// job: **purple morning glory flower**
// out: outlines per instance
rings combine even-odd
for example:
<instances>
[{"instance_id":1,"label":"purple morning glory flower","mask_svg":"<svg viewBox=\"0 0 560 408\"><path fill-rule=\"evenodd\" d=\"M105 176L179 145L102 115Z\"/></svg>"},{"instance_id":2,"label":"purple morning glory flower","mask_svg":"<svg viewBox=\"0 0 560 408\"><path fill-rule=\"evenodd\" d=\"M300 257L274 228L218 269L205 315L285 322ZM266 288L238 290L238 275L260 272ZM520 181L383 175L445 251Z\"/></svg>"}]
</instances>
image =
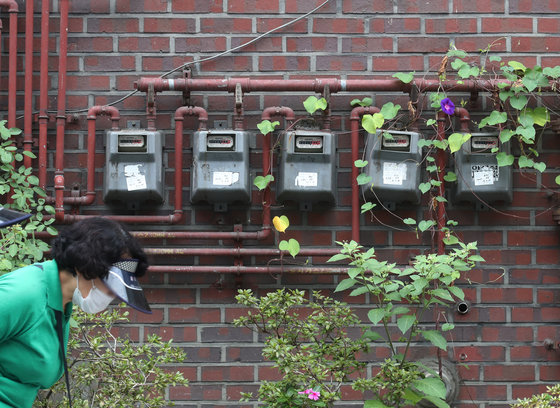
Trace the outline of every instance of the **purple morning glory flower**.
<instances>
[{"instance_id":1,"label":"purple morning glory flower","mask_svg":"<svg viewBox=\"0 0 560 408\"><path fill-rule=\"evenodd\" d=\"M453 115L455 110L455 106L453 102L448 98L443 98L440 103L442 111L446 114L449 115Z\"/></svg>"}]
</instances>

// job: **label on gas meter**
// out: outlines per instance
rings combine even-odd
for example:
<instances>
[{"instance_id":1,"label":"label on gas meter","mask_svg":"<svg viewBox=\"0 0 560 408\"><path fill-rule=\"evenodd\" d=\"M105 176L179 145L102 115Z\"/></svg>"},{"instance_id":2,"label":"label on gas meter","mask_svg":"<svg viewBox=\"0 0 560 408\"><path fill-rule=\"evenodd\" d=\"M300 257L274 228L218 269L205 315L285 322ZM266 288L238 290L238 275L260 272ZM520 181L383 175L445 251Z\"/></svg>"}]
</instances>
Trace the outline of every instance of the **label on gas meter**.
<instances>
[{"instance_id":1,"label":"label on gas meter","mask_svg":"<svg viewBox=\"0 0 560 408\"><path fill-rule=\"evenodd\" d=\"M299 172L296 178L295 179L295 186L306 187L317 187L318 185L318 173L312 172Z\"/></svg>"},{"instance_id":2,"label":"label on gas meter","mask_svg":"<svg viewBox=\"0 0 560 408\"><path fill-rule=\"evenodd\" d=\"M499 169L498 165L471 165L471 175L475 185L477 186L486 185L491 185L499 180Z\"/></svg>"},{"instance_id":3,"label":"label on gas meter","mask_svg":"<svg viewBox=\"0 0 560 408\"><path fill-rule=\"evenodd\" d=\"M383 184L388 185L402 185L406 178L407 168L405 163L387 162L383 162Z\"/></svg>"},{"instance_id":4,"label":"label on gas meter","mask_svg":"<svg viewBox=\"0 0 560 408\"><path fill-rule=\"evenodd\" d=\"M386 132L391 135L389 137L384 136L382 142L382 146L383 148L399 150L405 149L409 148L410 144L410 136L408 135L393 134Z\"/></svg>"},{"instance_id":5,"label":"label on gas meter","mask_svg":"<svg viewBox=\"0 0 560 408\"><path fill-rule=\"evenodd\" d=\"M214 172L212 173L213 177L213 185L220 186L230 186L239 181L239 173L237 172L229 172L225 171L227 172Z\"/></svg>"}]
</instances>

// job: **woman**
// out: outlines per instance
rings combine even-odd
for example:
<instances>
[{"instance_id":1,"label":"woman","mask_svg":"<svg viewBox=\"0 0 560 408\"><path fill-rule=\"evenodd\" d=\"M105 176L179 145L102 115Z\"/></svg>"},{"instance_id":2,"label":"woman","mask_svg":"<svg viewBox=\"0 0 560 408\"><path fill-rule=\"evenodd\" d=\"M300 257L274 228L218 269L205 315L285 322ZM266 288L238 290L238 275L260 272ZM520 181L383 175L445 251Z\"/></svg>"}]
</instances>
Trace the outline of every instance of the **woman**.
<instances>
[{"instance_id":1,"label":"woman","mask_svg":"<svg viewBox=\"0 0 560 408\"><path fill-rule=\"evenodd\" d=\"M31 407L39 389L49 388L60 378L64 370L64 357L61 349L66 350L69 332L69 320L74 303L88 313L96 313L105 309L116 296L132 307L146 313L152 313L136 278L145 274L148 266L145 254L137 241L116 222L102 218L95 217L83 220L62 230L52 243L52 260L25 267L0 277L0 407L26 408ZM62 326L57 331L57 314ZM62 348L58 332L62 333Z\"/></svg>"}]
</instances>

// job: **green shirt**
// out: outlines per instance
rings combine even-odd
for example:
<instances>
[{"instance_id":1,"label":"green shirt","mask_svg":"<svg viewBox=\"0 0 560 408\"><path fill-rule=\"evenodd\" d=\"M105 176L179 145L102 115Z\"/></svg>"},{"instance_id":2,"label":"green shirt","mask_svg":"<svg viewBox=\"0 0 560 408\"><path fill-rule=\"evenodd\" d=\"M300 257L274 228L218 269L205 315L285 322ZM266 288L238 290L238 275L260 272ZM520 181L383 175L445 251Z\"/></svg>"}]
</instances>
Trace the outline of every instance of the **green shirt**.
<instances>
[{"instance_id":1,"label":"green shirt","mask_svg":"<svg viewBox=\"0 0 560 408\"><path fill-rule=\"evenodd\" d=\"M62 376L64 368L56 326L55 310L62 310L62 294L58 268L55 261L42 262L42 268L32 265L17 270L0 277L0 408L27 408L32 406L39 389L49 388ZM69 321L73 305L69 303L64 314L63 328L65 349L68 341Z\"/></svg>"}]
</instances>

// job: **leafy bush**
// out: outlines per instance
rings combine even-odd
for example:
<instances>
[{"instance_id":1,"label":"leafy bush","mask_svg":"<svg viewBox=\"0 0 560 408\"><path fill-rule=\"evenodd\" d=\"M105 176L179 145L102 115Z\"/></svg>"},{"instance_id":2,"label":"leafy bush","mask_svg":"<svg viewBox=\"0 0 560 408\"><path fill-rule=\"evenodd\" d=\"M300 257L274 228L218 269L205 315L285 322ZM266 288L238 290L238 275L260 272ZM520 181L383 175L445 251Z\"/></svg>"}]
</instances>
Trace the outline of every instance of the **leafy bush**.
<instances>
[{"instance_id":1,"label":"leafy bush","mask_svg":"<svg viewBox=\"0 0 560 408\"><path fill-rule=\"evenodd\" d=\"M164 342L156 335L150 335L144 345L134 345L128 340L123 340L111 333L114 324L128 321L128 312L116 308L96 315L87 314L75 308L68 346L68 363L71 380L73 407L78 408L110 407L115 408L146 407L163 407L171 404L165 399L165 392L168 386L188 386L188 380L178 371L174 372L167 368L170 364L181 363L185 360L185 353L180 349L172 346L172 341ZM64 376L51 389L40 393L33 406L35 408L53 408L67 405L66 387Z\"/></svg>"},{"instance_id":2,"label":"leafy bush","mask_svg":"<svg viewBox=\"0 0 560 408\"><path fill-rule=\"evenodd\" d=\"M556 408L560 407L560 383L551 387L547 387L547 392L540 394L532 396L532 397L519 400L518 402L512 405L512 408Z\"/></svg>"},{"instance_id":3,"label":"leafy bush","mask_svg":"<svg viewBox=\"0 0 560 408\"><path fill-rule=\"evenodd\" d=\"M266 337L263 355L267 360L273 361L283 377L280 381L262 381L258 393L258 399L270 408L317 407L327 407L340 398L340 388L352 373L358 372L365 367L365 362L358 360L358 353L368 351L367 341L363 338L351 338L348 333L348 329L359 325L360 321L354 313L344 304L322 295L318 292L313 292L311 300L306 299L304 291L280 289L260 298L255 297L251 290L240 290L236 298L239 303L251 308L247 315L234 320L235 326L244 326L263 333ZM245 401L253 396L244 393Z\"/></svg>"},{"instance_id":4,"label":"leafy bush","mask_svg":"<svg viewBox=\"0 0 560 408\"><path fill-rule=\"evenodd\" d=\"M6 121L2 120L0 124L0 195L6 202L2 204L7 207L34 214L23 226L18 224L5 228L0 229L0 252L3 256L0 260L0 275L29 264L43 260L44 252L49 249L48 244L39 239L35 238L35 232L47 230L51 235L56 235L56 231L51 225L54 221L54 217L48 220L44 219L44 213L54 214L54 208L46 204L46 193L38 186L39 182L38 178L32 174L32 168L22 165L16 168L15 164L23 162L24 156L35 158L33 153L24 151L20 153L13 143L13 137L20 134L21 130L14 128L7 129L5 125Z\"/></svg>"}]
</instances>

